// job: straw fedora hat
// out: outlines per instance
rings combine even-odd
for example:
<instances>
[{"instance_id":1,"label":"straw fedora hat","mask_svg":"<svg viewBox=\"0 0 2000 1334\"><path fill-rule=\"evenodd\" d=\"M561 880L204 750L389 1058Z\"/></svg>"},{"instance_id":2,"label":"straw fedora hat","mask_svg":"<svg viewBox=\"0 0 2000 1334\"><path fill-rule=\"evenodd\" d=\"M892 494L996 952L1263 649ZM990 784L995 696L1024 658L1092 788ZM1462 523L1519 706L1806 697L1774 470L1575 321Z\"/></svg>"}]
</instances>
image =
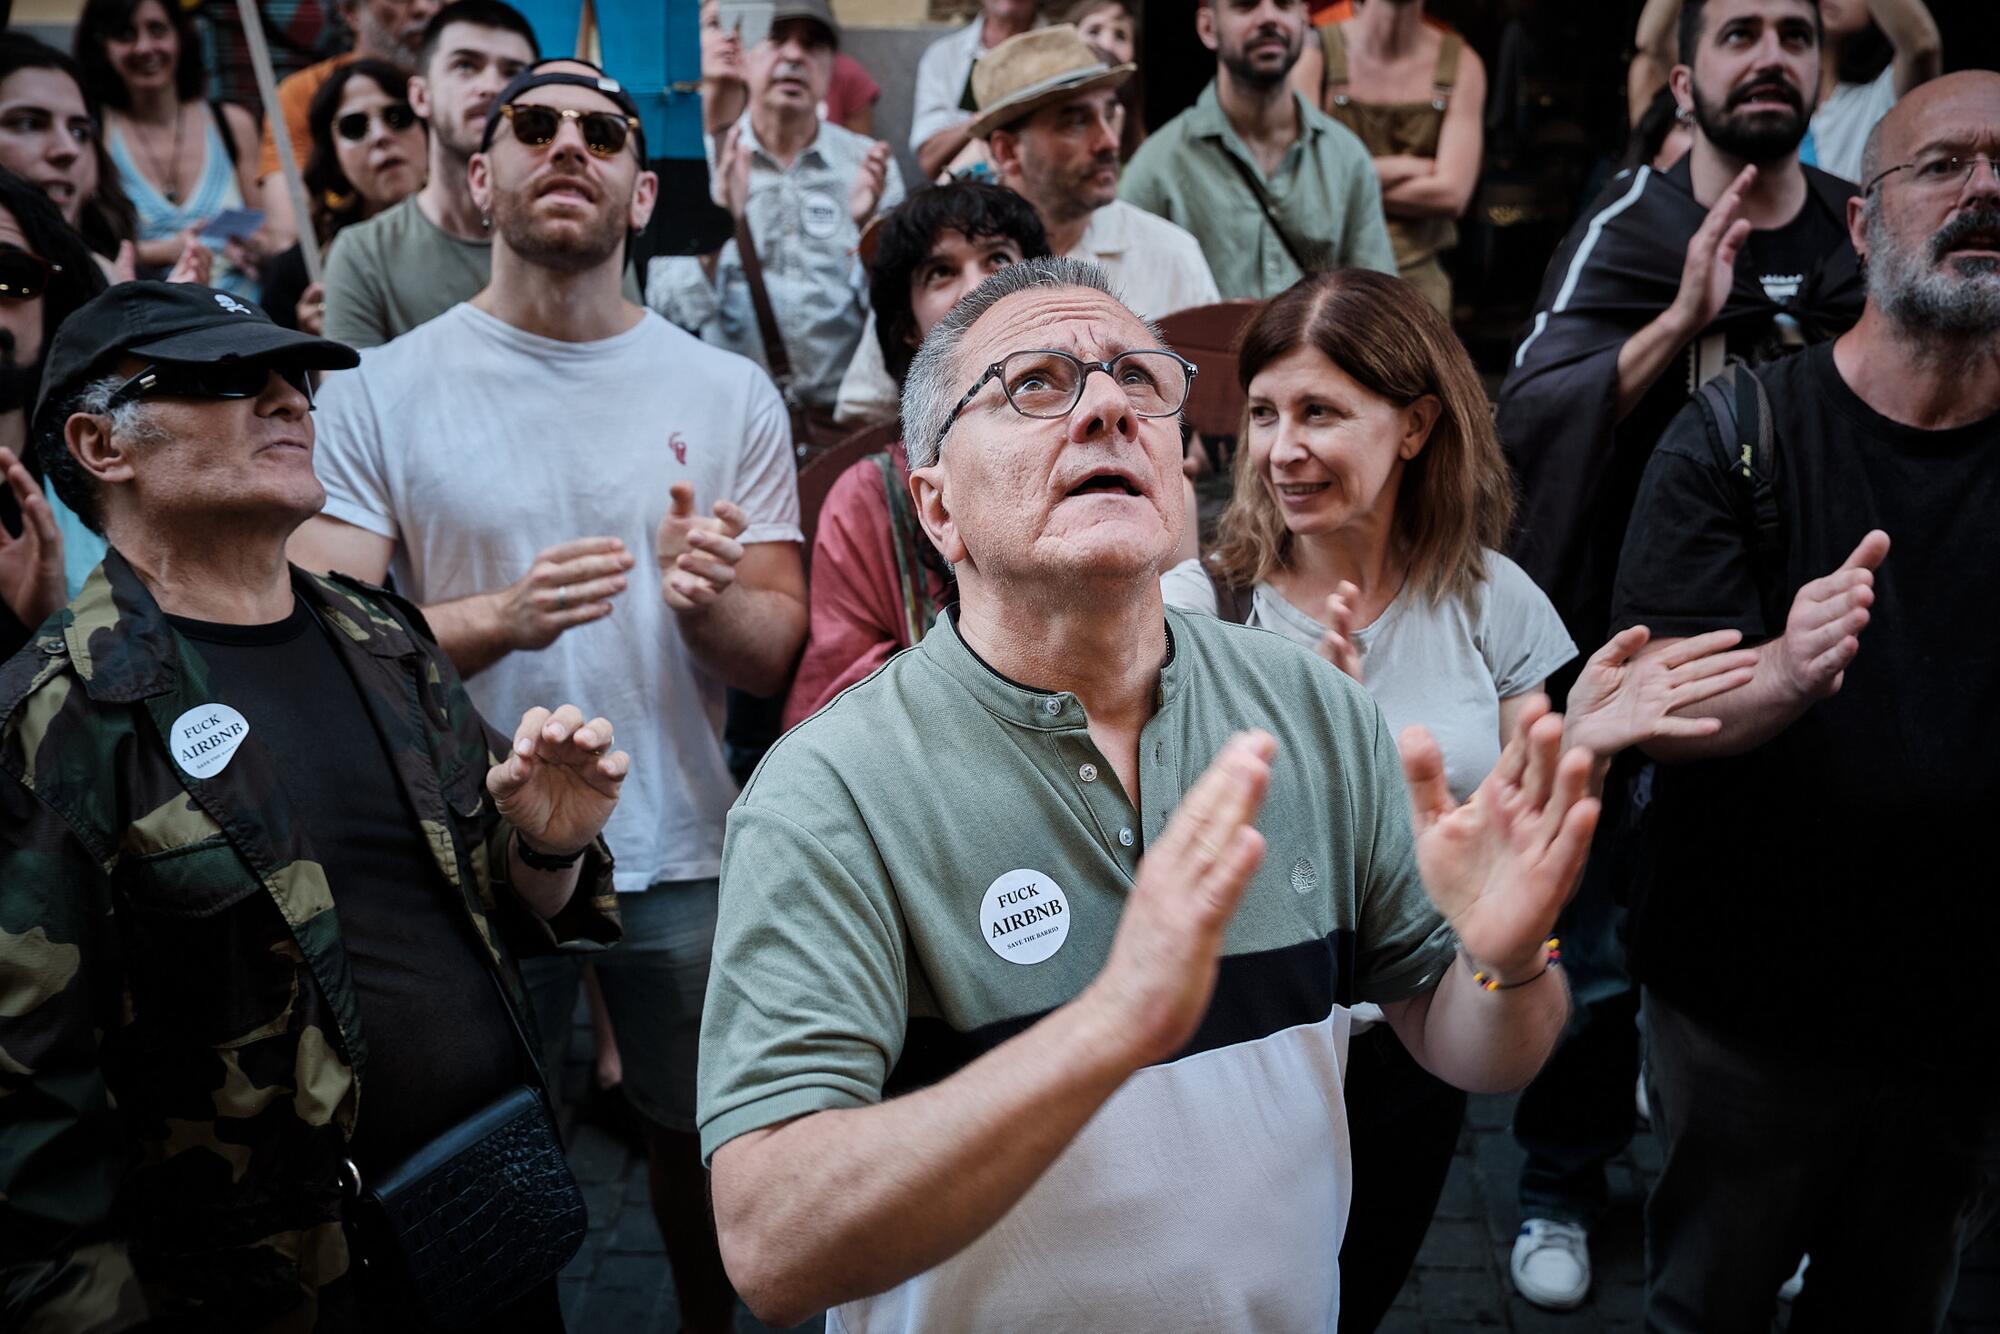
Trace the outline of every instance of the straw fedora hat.
<instances>
[{"instance_id":1,"label":"straw fedora hat","mask_svg":"<svg viewBox=\"0 0 2000 1334\"><path fill-rule=\"evenodd\" d=\"M971 137L979 140L1043 107L1086 91L1125 84L1137 67L1130 63L1108 67L1072 25L1064 24L1033 30L1006 40L976 60L971 76L971 88L980 113L967 126Z\"/></svg>"}]
</instances>

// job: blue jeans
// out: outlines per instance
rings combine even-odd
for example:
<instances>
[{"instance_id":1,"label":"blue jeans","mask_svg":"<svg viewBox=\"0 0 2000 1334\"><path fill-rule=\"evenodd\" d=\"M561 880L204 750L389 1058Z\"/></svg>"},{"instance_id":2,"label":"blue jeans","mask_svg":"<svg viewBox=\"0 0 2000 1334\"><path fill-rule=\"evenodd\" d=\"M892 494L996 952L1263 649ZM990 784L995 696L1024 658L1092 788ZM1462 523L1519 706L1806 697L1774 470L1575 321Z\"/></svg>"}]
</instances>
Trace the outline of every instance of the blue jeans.
<instances>
[{"instance_id":1,"label":"blue jeans","mask_svg":"<svg viewBox=\"0 0 2000 1334\"><path fill-rule=\"evenodd\" d=\"M1527 1156L1518 1186L1522 1217L1550 1218L1591 1228L1608 1200L1604 1166L1630 1143L1635 1129L1634 1092L1639 1071L1638 995L1625 964L1626 897L1651 784L1651 764L1626 760L1607 778L1605 817L1580 887L1559 921L1563 967L1574 1004L1570 1024L1547 1064L1518 1100L1512 1132Z\"/></svg>"},{"instance_id":2,"label":"blue jeans","mask_svg":"<svg viewBox=\"0 0 2000 1334\"><path fill-rule=\"evenodd\" d=\"M552 1087L558 1087L584 962L596 969L621 1055L624 1093L635 1109L650 1122L665 1129L690 1133L696 1129L695 1084L701 1018L716 924L718 881L709 879L658 883L641 892L618 894L617 903L624 929L623 939L610 950L583 955L542 956L521 961L539 1031L541 1055Z\"/></svg>"}]
</instances>

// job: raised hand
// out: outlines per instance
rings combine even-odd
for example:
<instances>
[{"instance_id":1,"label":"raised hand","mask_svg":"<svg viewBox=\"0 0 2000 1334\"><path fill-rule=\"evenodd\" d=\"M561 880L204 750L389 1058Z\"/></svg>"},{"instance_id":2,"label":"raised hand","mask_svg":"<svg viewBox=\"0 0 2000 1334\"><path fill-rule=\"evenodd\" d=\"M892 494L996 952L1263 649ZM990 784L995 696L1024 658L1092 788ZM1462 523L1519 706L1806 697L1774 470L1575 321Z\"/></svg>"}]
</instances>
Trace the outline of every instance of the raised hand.
<instances>
[{"instance_id":1,"label":"raised hand","mask_svg":"<svg viewBox=\"0 0 2000 1334\"><path fill-rule=\"evenodd\" d=\"M1119 1036L1137 1042L1140 1065L1168 1058L1188 1041L1208 1007L1217 974L1219 951L1229 922L1264 855L1265 842L1254 825L1269 783L1276 742L1267 732L1250 732L1233 736L1180 803L1158 840L1142 859L1106 963L1085 995L1108 1008Z\"/></svg>"},{"instance_id":2,"label":"raised hand","mask_svg":"<svg viewBox=\"0 0 2000 1334\"><path fill-rule=\"evenodd\" d=\"M191 228L180 235L183 245L179 257L167 276L166 281L207 285L211 278L215 255L200 240L196 231Z\"/></svg>"},{"instance_id":3,"label":"raised hand","mask_svg":"<svg viewBox=\"0 0 2000 1334\"><path fill-rule=\"evenodd\" d=\"M1838 569L1825 577L1805 584L1796 595L1776 651L1783 680L1799 700L1814 701L1836 694L1844 680L1844 672L1859 650L1859 635L1870 621L1874 573L1889 553L1890 539L1884 531L1871 530Z\"/></svg>"},{"instance_id":4,"label":"raised hand","mask_svg":"<svg viewBox=\"0 0 2000 1334\"><path fill-rule=\"evenodd\" d=\"M1635 626L1619 633L1592 655L1569 693L1563 740L1565 747L1581 747L1606 760L1625 749L1654 739L1710 736L1721 730L1719 719L1679 716L1687 708L1748 684L1755 674L1758 651L1735 649L1743 636L1735 630L1718 631L1683 639L1661 653L1638 657L1651 638L1647 627Z\"/></svg>"},{"instance_id":5,"label":"raised hand","mask_svg":"<svg viewBox=\"0 0 2000 1334\"><path fill-rule=\"evenodd\" d=\"M294 313L297 326L301 331L316 336L323 335L325 314L325 290L323 282L313 282L305 289L296 303Z\"/></svg>"},{"instance_id":6,"label":"raised hand","mask_svg":"<svg viewBox=\"0 0 2000 1334\"><path fill-rule=\"evenodd\" d=\"M1688 244L1681 283L1670 311L1689 338L1708 326L1719 316L1734 283L1736 260L1753 227L1743 215L1743 197L1757 177L1758 167L1747 165L1721 194Z\"/></svg>"},{"instance_id":7,"label":"raised hand","mask_svg":"<svg viewBox=\"0 0 2000 1334\"><path fill-rule=\"evenodd\" d=\"M561 543L540 552L524 577L499 594L501 620L507 626L508 640L516 650L544 648L568 629L612 614L611 599L628 587L625 572L632 568L636 559L617 536L596 536Z\"/></svg>"},{"instance_id":8,"label":"raised hand","mask_svg":"<svg viewBox=\"0 0 2000 1334\"><path fill-rule=\"evenodd\" d=\"M1340 581L1336 591L1326 599L1328 629L1315 647L1317 653L1357 682L1363 681L1360 646L1353 639L1354 622L1360 595L1357 586L1347 581Z\"/></svg>"},{"instance_id":9,"label":"raised hand","mask_svg":"<svg viewBox=\"0 0 2000 1334\"><path fill-rule=\"evenodd\" d=\"M885 189L891 150L887 141L875 141L868 149L858 169L850 191L849 204L850 215L857 227L864 226L873 215Z\"/></svg>"},{"instance_id":10,"label":"raised hand","mask_svg":"<svg viewBox=\"0 0 2000 1334\"><path fill-rule=\"evenodd\" d=\"M11 450L0 446L0 469L22 515L22 534L14 538L0 525L0 599L26 627L35 627L67 602L63 540L51 509L40 487Z\"/></svg>"},{"instance_id":11,"label":"raised hand","mask_svg":"<svg viewBox=\"0 0 2000 1334\"><path fill-rule=\"evenodd\" d=\"M748 144L742 141L741 121L727 129L718 146L716 164L712 185L713 200L739 219L743 217L750 191L751 152Z\"/></svg>"},{"instance_id":12,"label":"raised hand","mask_svg":"<svg viewBox=\"0 0 2000 1334\"><path fill-rule=\"evenodd\" d=\"M532 708L523 715L507 758L489 769L485 783L501 816L539 852L560 856L582 849L599 834L615 806L631 760L627 752L612 750L613 727L605 718L595 718L586 723L577 707L565 704L552 713L546 708Z\"/></svg>"},{"instance_id":13,"label":"raised hand","mask_svg":"<svg viewBox=\"0 0 2000 1334\"><path fill-rule=\"evenodd\" d=\"M732 586L745 549L738 539L748 526L747 514L728 499L715 502L712 517L696 513L694 488L687 482L676 482L670 489L671 507L656 531L656 558L660 571L662 592L667 604L677 612L694 611L711 605Z\"/></svg>"},{"instance_id":14,"label":"raised hand","mask_svg":"<svg viewBox=\"0 0 2000 1334\"><path fill-rule=\"evenodd\" d=\"M1418 865L1431 900L1451 924L1468 954L1502 982L1523 978L1542 966L1542 947L1581 870L1599 816L1599 802L1587 795L1592 757L1583 749L1562 750L1562 724L1542 696L1529 701L1497 765L1463 806L1454 801L1446 782L1442 752L1423 727L1407 728L1398 739L1412 807Z\"/></svg>"}]
</instances>

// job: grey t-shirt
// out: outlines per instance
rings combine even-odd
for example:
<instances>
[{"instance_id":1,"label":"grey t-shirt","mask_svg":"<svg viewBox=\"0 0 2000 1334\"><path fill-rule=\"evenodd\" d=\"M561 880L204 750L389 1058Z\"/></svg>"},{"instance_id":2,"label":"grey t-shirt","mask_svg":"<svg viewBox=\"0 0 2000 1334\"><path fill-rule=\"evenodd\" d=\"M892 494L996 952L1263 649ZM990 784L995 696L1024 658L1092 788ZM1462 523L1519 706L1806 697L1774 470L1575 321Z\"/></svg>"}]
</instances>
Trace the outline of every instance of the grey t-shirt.
<instances>
[{"instance_id":1,"label":"grey t-shirt","mask_svg":"<svg viewBox=\"0 0 2000 1334\"><path fill-rule=\"evenodd\" d=\"M443 231L424 215L414 194L376 216L343 229L334 239L325 263L325 336L354 348L381 346L474 296L488 284L491 267L491 243L465 240ZM633 268L627 264L623 294L636 304L641 296Z\"/></svg>"},{"instance_id":2,"label":"grey t-shirt","mask_svg":"<svg viewBox=\"0 0 2000 1334\"><path fill-rule=\"evenodd\" d=\"M1486 576L1469 599L1449 598L1434 604L1407 586L1372 624L1356 632L1364 681L1395 733L1415 723L1428 728L1444 752L1448 785L1456 798L1464 801L1497 762L1500 751L1499 702L1532 690L1578 653L1547 595L1510 559L1489 550ZM1268 629L1308 648L1316 647L1328 627L1290 603L1269 583L1256 585L1246 624ZM1163 595L1168 605L1215 615L1218 599L1200 562L1189 559L1162 576Z\"/></svg>"}]
</instances>

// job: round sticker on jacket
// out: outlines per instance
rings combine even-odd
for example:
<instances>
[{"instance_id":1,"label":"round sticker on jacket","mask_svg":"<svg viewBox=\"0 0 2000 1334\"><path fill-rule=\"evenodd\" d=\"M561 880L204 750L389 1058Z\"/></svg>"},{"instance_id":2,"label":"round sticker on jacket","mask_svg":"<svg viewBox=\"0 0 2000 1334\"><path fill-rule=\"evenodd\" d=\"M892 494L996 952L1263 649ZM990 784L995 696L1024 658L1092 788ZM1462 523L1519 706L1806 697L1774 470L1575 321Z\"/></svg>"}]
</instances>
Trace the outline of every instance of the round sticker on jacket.
<instances>
[{"instance_id":1,"label":"round sticker on jacket","mask_svg":"<svg viewBox=\"0 0 2000 1334\"><path fill-rule=\"evenodd\" d=\"M804 230L811 237L822 240L830 239L838 233L844 214L841 204L828 194L818 191L810 191L804 194L801 205L801 223Z\"/></svg>"},{"instance_id":2,"label":"round sticker on jacket","mask_svg":"<svg viewBox=\"0 0 2000 1334\"><path fill-rule=\"evenodd\" d=\"M986 892L981 911L981 934L997 956L1013 964L1030 965L1047 960L1061 948L1068 934L1071 912L1064 892L1050 877L1039 871L1024 868L1010 871L996 879Z\"/></svg>"},{"instance_id":3,"label":"round sticker on jacket","mask_svg":"<svg viewBox=\"0 0 2000 1334\"><path fill-rule=\"evenodd\" d=\"M191 776L204 779L222 771L247 736L249 724L240 712L224 704L210 702L186 711L172 725L168 740L176 763Z\"/></svg>"}]
</instances>

